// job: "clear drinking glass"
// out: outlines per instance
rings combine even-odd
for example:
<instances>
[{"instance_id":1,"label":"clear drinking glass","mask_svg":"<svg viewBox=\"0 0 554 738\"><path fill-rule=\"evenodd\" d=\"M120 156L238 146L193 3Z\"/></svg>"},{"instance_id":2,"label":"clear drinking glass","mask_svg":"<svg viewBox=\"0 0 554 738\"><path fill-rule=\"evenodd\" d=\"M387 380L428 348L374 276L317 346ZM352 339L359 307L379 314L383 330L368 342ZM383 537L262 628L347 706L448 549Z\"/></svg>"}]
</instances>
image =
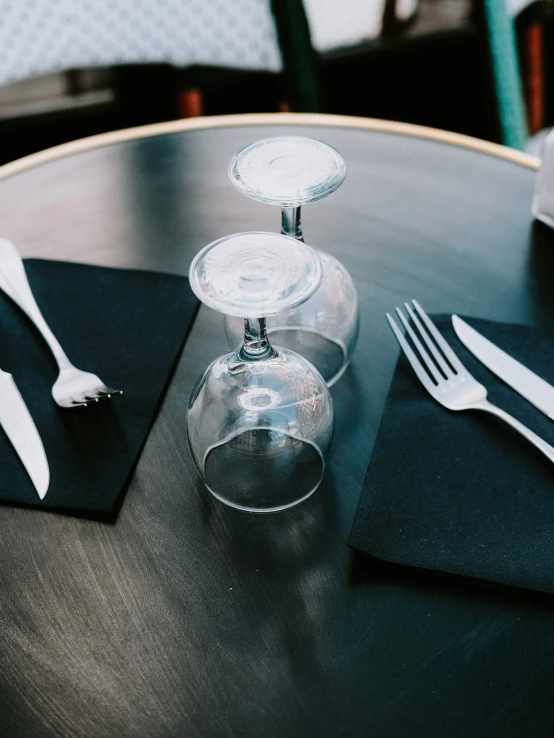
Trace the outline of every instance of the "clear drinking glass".
<instances>
[{"instance_id":1,"label":"clear drinking glass","mask_svg":"<svg viewBox=\"0 0 554 738\"><path fill-rule=\"evenodd\" d=\"M229 163L229 177L235 188L252 199L282 208L282 233L303 242L301 222L301 205L321 199L333 192L342 184L346 175L346 166L343 158L334 148L318 140L293 136L286 136L259 141L241 150ZM322 269L321 284L311 297L299 306L285 310L278 315L267 319L267 332L276 343L299 352L317 367L330 387L342 376L349 363L356 345L359 331L359 314L357 293L351 276L339 261L326 252L318 251ZM225 330L230 347L238 345L242 332L241 322L228 315L225 320Z\"/></svg>"},{"instance_id":2,"label":"clear drinking glass","mask_svg":"<svg viewBox=\"0 0 554 738\"><path fill-rule=\"evenodd\" d=\"M215 360L199 378L191 395L188 410L188 437L193 459L209 491L222 502L240 509L255 512L277 511L294 505L309 497L318 486L325 471L333 433L333 407L328 388L318 371L303 357L291 350L271 345L267 337L266 318L296 307L309 298L322 281L320 261L313 250L289 237L268 233L240 233L223 238L205 247L195 258L190 269L190 285L199 299L211 308L236 317L243 316L243 341L241 346Z\"/></svg>"}]
</instances>

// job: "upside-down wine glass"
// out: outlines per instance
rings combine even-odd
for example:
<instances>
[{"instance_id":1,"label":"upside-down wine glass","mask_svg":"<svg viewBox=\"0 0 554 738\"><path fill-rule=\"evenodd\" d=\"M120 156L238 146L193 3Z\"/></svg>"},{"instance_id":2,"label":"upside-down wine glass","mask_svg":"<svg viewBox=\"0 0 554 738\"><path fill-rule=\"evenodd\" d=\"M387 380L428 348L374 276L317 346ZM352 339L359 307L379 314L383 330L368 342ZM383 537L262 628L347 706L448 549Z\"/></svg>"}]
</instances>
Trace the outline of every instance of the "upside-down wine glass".
<instances>
[{"instance_id":1,"label":"upside-down wine glass","mask_svg":"<svg viewBox=\"0 0 554 738\"><path fill-rule=\"evenodd\" d=\"M342 183L346 175L346 166L343 158L334 148L318 140L294 136L284 136L259 141L244 148L231 160L228 171L231 182L237 190L255 200L282 207L282 233L303 242L301 222L301 206L325 197L335 191ZM320 286L307 301L267 319L267 331L275 343L297 351L317 367L329 386L333 385L342 375L350 362L359 334L359 314L357 293L351 276L339 261L326 252L317 251L321 262L322 278ZM231 316L225 318L226 335L230 346L238 345L241 335L241 323Z\"/></svg>"},{"instance_id":2,"label":"upside-down wine glass","mask_svg":"<svg viewBox=\"0 0 554 738\"><path fill-rule=\"evenodd\" d=\"M217 359L207 368L197 382L190 397L187 420L189 444L197 468L210 492L221 501L236 508L253 512L267 512L285 509L306 499L319 485L326 467L333 431L333 406L327 386L316 368L296 352L269 344L266 327L266 318L294 308L310 297L322 281L319 258L311 248L283 235L257 232L231 235L210 244L197 254L190 268L190 284L198 298L211 308L236 317L243 317L244 335L242 345Z\"/></svg>"}]
</instances>

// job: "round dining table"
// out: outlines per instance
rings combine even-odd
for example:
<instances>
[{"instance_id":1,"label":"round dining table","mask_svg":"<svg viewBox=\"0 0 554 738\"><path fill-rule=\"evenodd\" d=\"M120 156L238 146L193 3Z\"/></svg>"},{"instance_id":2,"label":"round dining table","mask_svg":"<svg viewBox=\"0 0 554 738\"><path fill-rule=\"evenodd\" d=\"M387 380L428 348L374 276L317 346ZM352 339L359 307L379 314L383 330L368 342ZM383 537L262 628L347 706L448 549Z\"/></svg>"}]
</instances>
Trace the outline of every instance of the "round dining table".
<instances>
[{"instance_id":1,"label":"round dining table","mask_svg":"<svg viewBox=\"0 0 554 738\"><path fill-rule=\"evenodd\" d=\"M530 209L538 160L522 153L452 133L386 121L322 115L266 114L191 119L104 134L44 151L0 168L0 235L13 241L24 256L184 274L201 247L227 234L251 230L279 231L279 210L242 197L228 182L227 164L235 152L257 139L285 134L316 137L338 148L348 165L346 182L334 195L303 208L305 241L338 256L354 277L360 299L361 333L351 366L332 391L336 420L333 456L323 483L308 501L278 514L248 514L222 505L208 494L197 474L187 446L186 405L196 377L226 348L222 316L202 305L115 522L4 505L0 514L0 734L3 738L328 737L362 737L551 736L554 729L554 599L549 595L381 562L349 549L348 538L399 350L383 314L413 296L432 313L455 313L549 327L554 313L554 237L546 227L533 222Z\"/></svg>"}]
</instances>

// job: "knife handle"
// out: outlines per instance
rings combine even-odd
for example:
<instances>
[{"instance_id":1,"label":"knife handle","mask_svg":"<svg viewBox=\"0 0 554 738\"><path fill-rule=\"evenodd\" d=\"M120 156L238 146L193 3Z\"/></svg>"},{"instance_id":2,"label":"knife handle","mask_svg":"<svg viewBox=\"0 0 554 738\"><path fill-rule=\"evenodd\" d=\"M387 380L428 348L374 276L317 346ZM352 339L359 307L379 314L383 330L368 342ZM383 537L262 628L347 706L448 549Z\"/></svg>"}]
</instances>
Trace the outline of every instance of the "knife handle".
<instances>
[{"instance_id":1,"label":"knife handle","mask_svg":"<svg viewBox=\"0 0 554 738\"><path fill-rule=\"evenodd\" d=\"M471 407L474 409L484 411L496 416L504 421L523 436L547 457L550 461L554 462L554 447L550 445L535 433L515 418L500 408L486 400L485 400Z\"/></svg>"},{"instance_id":2,"label":"knife handle","mask_svg":"<svg viewBox=\"0 0 554 738\"><path fill-rule=\"evenodd\" d=\"M36 302L27 278L23 262L14 244L6 239L0 239L0 288L22 309L35 325L49 346L58 364L60 369L71 365L67 356L46 322Z\"/></svg>"}]
</instances>

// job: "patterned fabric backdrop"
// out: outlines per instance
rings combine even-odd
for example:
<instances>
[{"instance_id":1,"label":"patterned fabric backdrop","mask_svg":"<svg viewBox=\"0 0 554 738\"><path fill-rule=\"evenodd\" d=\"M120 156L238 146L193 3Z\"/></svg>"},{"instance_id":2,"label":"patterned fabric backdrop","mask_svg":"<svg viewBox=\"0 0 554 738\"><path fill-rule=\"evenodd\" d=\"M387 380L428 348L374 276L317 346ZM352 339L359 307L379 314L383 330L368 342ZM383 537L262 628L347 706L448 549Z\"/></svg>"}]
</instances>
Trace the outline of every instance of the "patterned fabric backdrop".
<instances>
[{"instance_id":1,"label":"patterned fabric backdrop","mask_svg":"<svg viewBox=\"0 0 554 738\"><path fill-rule=\"evenodd\" d=\"M274 23L268 0L0 0L0 85L45 73L68 69L129 63L166 62L179 66L198 64L257 70L280 70L281 61Z\"/></svg>"}]
</instances>

